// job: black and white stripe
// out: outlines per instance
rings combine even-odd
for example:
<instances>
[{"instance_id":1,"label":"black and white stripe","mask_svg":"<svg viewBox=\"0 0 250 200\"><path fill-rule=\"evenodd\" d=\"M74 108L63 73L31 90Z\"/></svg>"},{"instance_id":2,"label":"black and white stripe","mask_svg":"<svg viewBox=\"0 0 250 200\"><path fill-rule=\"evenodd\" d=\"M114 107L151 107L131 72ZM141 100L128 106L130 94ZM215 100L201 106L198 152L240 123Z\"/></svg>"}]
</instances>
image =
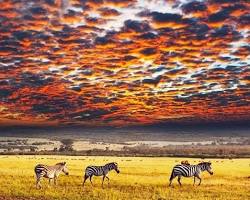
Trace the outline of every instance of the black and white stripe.
<instances>
[{"instance_id":1,"label":"black and white stripe","mask_svg":"<svg viewBox=\"0 0 250 200\"><path fill-rule=\"evenodd\" d=\"M108 172L112 170L114 170L118 173L120 172L118 168L118 164L114 162L110 163L109 163L103 166L89 166L85 169L85 173L83 183L83 187L85 183L85 182L89 177L90 179L90 181L93 186L92 179L92 177L95 176L103 176L102 182L102 186L103 188L103 183L105 178L107 178L109 182L109 178L107 176Z\"/></svg>"},{"instance_id":2,"label":"black and white stripe","mask_svg":"<svg viewBox=\"0 0 250 200\"><path fill-rule=\"evenodd\" d=\"M41 186L40 181L42 177L47 178L49 179L49 183L53 178L55 186L56 184L57 179L61 172L62 172L67 175L69 174L68 170L66 166L66 162L61 162L63 163L57 163L56 165L52 166L45 165L41 164L36 165L34 170L36 175L36 186L37 188L41 188Z\"/></svg>"},{"instance_id":3,"label":"black and white stripe","mask_svg":"<svg viewBox=\"0 0 250 200\"><path fill-rule=\"evenodd\" d=\"M178 177L178 181L181 186L181 182L180 181L182 176L185 177L190 177L194 176L194 185L195 183L195 179L197 178L200 180L199 185L201 184L201 180L200 173L203 171L208 171L211 175L213 174L210 162L202 162L196 165L185 165L187 164L176 165L173 169L169 181L170 179L169 187L172 183L172 181L176 176Z\"/></svg>"}]
</instances>

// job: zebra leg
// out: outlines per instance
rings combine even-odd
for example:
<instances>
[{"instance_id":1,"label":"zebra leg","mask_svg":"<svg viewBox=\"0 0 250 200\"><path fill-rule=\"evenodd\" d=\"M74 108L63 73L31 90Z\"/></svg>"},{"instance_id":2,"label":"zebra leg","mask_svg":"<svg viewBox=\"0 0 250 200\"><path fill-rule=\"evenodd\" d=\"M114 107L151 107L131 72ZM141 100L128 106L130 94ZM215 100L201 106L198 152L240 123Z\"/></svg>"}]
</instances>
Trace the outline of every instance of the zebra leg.
<instances>
[{"instance_id":1,"label":"zebra leg","mask_svg":"<svg viewBox=\"0 0 250 200\"><path fill-rule=\"evenodd\" d=\"M102 188L104 188L103 185L104 181L106 176L104 174L102 181Z\"/></svg>"},{"instance_id":2,"label":"zebra leg","mask_svg":"<svg viewBox=\"0 0 250 200\"><path fill-rule=\"evenodd\" d=\"M196 177L194 175L194 180L193 187L195 185Z\"/></svg>"},{"instance_id":3,"label":"zebra leg","mask_svg":"<svg viewBox=\"0 0 250 200\"><path fill-rule=\"evenodd\" d=\"M201 179L198 174L197 177L200 181L198 185L198 187L201 183Z\"/></svg>"},{"instance_id":4,"label":"zebra leg","mask_svg":"<svg viewBox=\"0 0 250 200\"><path fill-rule=\"evenodd\" d=\"M54 177L54 185L57 185L57 177Z\"/></svg>"},{"instance_id":5,"label":"zebra leg","mask_svg":"<svg viewBox=\"0 0 250 200\"><path fill-rule=\"evenodd\" d=\"M182 176L178 176L178 182L180 186L182 186L181 181L180 183L181 177Z\"/></svg>"},{"instance_id":6,"label":"zebra leg","mask_svg":"<svg viewBox=\"0 0 250 200\"><path fill-rule=\"evenodd\" d=\"M39 178L41 177L37 178L36 183L36 187L37 189L41 189L41 185L40 181L41 179Z\"/></svg>"},{"instance_id":7,"label":"zebra leg","mask_svg":"<svg viewBox=\"0 0 250 200\"><path fill-rule=\"evenodd\" d=\"M83 182L83 188L86 181L89 177L85 174Z\"/></svg>"},{"instance_id":8,"label":"zebra leg","mask_svg":"<svg viewBox=\"0 0 250 200\"><path fill-rule=\"evenodd\" d=\"M108 181L108 187L110 183L110 181L109 177L107 177L106 175L106 177Z\"/></svg>"},{"instance_id":9,"label":"zebra leg","mask_svg":"<svg viewBox=\"0 0 250 200\"><path fill-rule=\"evenodd\" d=\"M36 187L37 189L41 189L41 183L40 185L41 176L38 174L36 174Z\"/></svg>"},{"instance_id":10,"label":"zebra leg","mask_svg":"<svg viewBox=\"0 0 250 200\"><path fill-rule=\"evenodd\" d=\"M172 171L169 181L170 181L169 186L171 186L173 179L177 176L174 175L174 171Z\"/></svg>"},{"instance_id":11,"label":"zebra leg","mask_svg":"<svg viewBox=\"0 0 250 200\"><path fill-rule=\"evenodd\" d=\"M108 185L110 181L109 177L106 176L106 177L108 180Z\"/></svg>"},{"instance_id":12,"label":"zebra leg","mask_svg":"<svg viewBox=\"0 0 250 200\"><path fill-rule=\"evenodd\" d=\"M92 182L92 176L91 174L90 179L91 185L94 186Z\"/></svg>"}]
</instances>

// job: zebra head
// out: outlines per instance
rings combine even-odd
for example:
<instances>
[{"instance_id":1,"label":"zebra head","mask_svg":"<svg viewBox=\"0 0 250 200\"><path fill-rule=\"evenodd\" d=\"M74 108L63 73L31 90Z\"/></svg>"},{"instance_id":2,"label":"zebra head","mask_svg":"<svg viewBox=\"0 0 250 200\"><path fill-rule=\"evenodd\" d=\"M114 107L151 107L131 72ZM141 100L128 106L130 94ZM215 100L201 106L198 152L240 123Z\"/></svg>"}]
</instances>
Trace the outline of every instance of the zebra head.
<instances>
[{"instance_id":1,"label":"zebra head","mask_svg":"<svg viewBox=\"0 0 250 200\"><path fill-rule=\"evenodd\" d=\"M56 164L61 166L61 170L65 175L69 175L69 171L66 165L66 162L64 162Z\"/></svg>"},{"instance_id":2,"label":"zebra head","mask_svg":"<svg viewBox=\"0 0 250 200\"><path fill-rule=\"evenodd\" d=\"M118 173L120 173L120 170L118 168L118 164L115 162L111 163L110 162L112 169L113 169Z\"/></svg>"},{"instance_id":3,"label":"zebra head","mask_svg":"<svg viewBox=\"0 0 250 200\"><path fill-rule=\"evenodd\" d=\"M211 164L211 162L203 162L198 164L201 166L201 170L203 171L207 171L210 175L213 175Z\"/></svg>"}]
</instances>

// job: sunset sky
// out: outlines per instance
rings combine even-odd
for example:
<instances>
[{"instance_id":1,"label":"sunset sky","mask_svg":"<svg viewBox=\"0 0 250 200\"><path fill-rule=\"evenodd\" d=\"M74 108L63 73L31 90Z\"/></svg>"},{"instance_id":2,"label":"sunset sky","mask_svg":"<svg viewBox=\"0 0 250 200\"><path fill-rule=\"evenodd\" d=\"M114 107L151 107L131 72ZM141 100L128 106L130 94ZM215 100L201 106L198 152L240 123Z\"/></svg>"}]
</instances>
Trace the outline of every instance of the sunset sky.
<instances>
[{"instance_id":1,"label":"sunset sky","mask_svg":"<svg viewBox=\"0 0 250 200\"><path fill-rule=\"evenodd\" d=\"M22 0L0 0L0 125L63 125L112 126L145 125L163 123L201 123L214 122L218 123L246 121L250 119L250 0L209 0L205 1L175 0Z\"/></svg>"}]
</instances>

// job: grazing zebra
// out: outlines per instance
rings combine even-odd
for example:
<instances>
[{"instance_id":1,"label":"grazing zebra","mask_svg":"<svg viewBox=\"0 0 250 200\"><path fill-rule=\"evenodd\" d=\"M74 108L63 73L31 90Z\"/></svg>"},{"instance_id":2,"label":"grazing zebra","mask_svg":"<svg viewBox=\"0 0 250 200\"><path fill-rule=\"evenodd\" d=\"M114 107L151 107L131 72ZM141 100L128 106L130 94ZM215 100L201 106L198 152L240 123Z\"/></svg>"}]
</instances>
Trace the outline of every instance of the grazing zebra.
<instances>
[{"instance_id":1,"label":"grazing zebra","mask_svg":"<svg viewBox=\"0 0 250 200\"><path fill-rule=\"evenodd\" d=\"M182 176L186 177L190 177L194 176L194 184L192 185L195 185L195 181L196 177L200 180L199 184L200 186L201 182L200 174L202 171L206 171L210 173L211 176L213 174L211 166L211 162L202 162L196 165L185 165L187 164L176 165L173 169L171 174L169 186L171 186L173 178L174 179L177 175L178 177L178 181L181 187L181 181L180 183L181 177Z\"/></svg>"},{"instance_id":2,"label":"grazing zebra","mask_svg":"<svg viewBox=\"0 0 250 200\"><path fill-rule=\"evenodd\" d=\"M85 183L85 182L89 177L90 179L91 185L93 186L92 180L92 176L103 176L102 181L102 189L103 187L103 183L105 178L107 178L109 182L109 178L107 176L108 172L112 170L114 170L118 173L120 173L119 169L118 168L118 164L114 162L110 163L109 163L103 166L89 166L85 169L85 173L83 183L83 188Z\"/></svg>"},{"instance_id":3,"label":"grazing zebra","mask_svg":"<svg viewBox=\"0 0 250 200\"><path fill-rule=\"evenodd\" d=\"M34 170L36 175L36 188L41 188L41 186L40 181L42 177L50 179L49 180L49 184L51 181L51 179L54 179L54 184L56 185L57 182L56 182L59 175L62 172L67 175L69 175L68 168L67 170L66 162L61 162L63 163L57 163L57 164L53 166L49 166L41 164L36 165Z\"/></svg>"}]
</instances>

